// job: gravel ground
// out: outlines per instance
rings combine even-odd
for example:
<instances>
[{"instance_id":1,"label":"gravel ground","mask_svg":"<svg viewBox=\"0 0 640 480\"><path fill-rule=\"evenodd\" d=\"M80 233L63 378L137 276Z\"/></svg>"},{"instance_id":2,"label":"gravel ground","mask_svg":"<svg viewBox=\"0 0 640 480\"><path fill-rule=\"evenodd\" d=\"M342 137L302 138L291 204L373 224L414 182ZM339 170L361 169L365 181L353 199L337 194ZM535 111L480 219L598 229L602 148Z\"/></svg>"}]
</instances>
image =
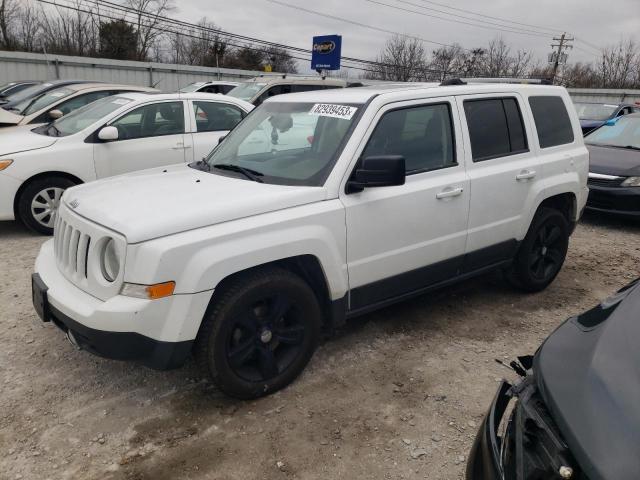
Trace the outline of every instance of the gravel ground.
<instances>
[{"instance_id":1,"label":"gravel ground","mask_svg":"<svg viewBox=\"0 0 640 480\"><path fill-rule=\"evenodd\" d=\"M194 364L169 372L156 372L134 365L96 358L73 348L55 327L38 322L30 302L30 272L43 237L34 236L15 223L0 224L0 479L153 479L404 479L461 479L474 435L502 377L512 378L514 374L494 361L533 352L543 339L564 319L591 306L638 275L640 224L587 216L572 237L568 259L557 280L545 292L529 296L512 291L495 273L358 318L320 348L302 377L286 390L256 402L239 402L226 398L208 383L199 381Z\"/></svg>"}]
</instances>

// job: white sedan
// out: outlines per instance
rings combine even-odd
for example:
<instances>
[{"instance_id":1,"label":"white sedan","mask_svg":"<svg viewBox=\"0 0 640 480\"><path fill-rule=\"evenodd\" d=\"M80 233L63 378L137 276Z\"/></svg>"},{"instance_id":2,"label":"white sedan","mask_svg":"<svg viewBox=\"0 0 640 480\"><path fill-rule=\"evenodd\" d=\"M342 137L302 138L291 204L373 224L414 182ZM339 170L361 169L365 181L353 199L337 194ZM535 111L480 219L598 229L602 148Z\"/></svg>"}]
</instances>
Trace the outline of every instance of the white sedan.
<instances>
[{"instance_id":1,"label":"white sedan","mask_svg":"<svg viewBox=\"0 0 640 480\"><path fill-rule=\"evenodd\" d=\"M47 91L35 97L29 97L14 105L9 110L5 105L0 111L0 127L10 127L24 125L37 125L53 121L101 98L128 92L159 92L153 88L92 82L67 85Z\"/></svg>"},{"instance_id":2,"label":"white sedan","mask_svg":"<svg viewBox=\"0 0 640 480\"><path fill-rule=\"evenodd\" d=\"M127 93L101 99L49 124L35 128L26 126L0 130L0 220L21 219L29 228L44 234L52 234L57 206L63 191L70 186L102 178L154 167L200 160L210 152L227 133L254 108L250 103L230 97L207 94L161 94Z\"/></svg>"}]
</instances>

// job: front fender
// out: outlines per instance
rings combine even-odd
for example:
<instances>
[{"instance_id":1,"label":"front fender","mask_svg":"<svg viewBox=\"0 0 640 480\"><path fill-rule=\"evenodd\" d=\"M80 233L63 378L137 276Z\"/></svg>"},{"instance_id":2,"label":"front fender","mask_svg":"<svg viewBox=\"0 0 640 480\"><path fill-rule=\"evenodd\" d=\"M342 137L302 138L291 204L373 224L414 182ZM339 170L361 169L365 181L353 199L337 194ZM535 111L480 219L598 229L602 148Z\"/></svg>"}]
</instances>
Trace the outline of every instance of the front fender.
<instances>
[{"instance_id":1,"label":"front fender","mask_svg":"<svg viewBox=\"0 0 640 480\"><path fill-rule=\"evenodd\" d=\"M311 255L317 258L324 272L330 296L333 300L346 295L348 287L346 264L346 233L344 208L338 199L320 202L224 223L128 246L125 282L148 284L172 280L176 282L176 294L187 294L214 289L224 278L244 270L275 261L302 255Z\"/></svg>"}]
</instances>

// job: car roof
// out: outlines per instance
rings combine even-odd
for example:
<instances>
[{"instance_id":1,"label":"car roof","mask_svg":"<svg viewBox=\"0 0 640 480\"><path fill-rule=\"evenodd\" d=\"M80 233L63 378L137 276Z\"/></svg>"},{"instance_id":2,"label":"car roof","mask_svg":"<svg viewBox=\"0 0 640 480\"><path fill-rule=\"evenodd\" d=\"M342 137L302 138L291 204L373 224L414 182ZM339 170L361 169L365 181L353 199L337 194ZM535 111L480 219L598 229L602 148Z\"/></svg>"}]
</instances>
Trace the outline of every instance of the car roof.
<instances>
[{"instance_id":1,"label":"car roof","mask_svg":"<svg viewBox=\"0 0 640 480\"><path fill-rule=\"evenodd\" d=\"M241 105L253 108L253 105L247 102L234 97L230 97L222 94L201 92L185 93L155 93L152 91L148 92L125 92L114 95L114 97L123 97L135 101L154 100L198 100L209 101L213 100Z\"/></svg>"},{"instance_id":2,"label":"car roof","mask_svg":"<svg viewBox=\"0 0 640 480\"><path fill-rule=\"evenodd\" d=\"M67 85L61 88L68 89L74 91L81 91L89 89L99 90L120 89L133 89L137 91L150 91L148 92L159 91L149 87L141 87L133 85L115 84L99 82L93 82L91 83L82 83Z\"/></svg>"},{"instance_id":3,"label":"car roof","mask_svg":"<svg viewBox=\"0 0 640 480\"><path fill-rule=\"evenodd\" d=\"M273 84L321 84L341 86L347 86L347 81L342 79L310 76L301 76L281 74L273 74L271 75L261 75L247 80L241 83L257 83L270 85Z\"/></svg>"},{"instance_id":4,"label":"car roof","mask_svg":"<svg viewBox=\"0 0 640 480\"><path fill-rule=\"evenodd\" d=\"M581 101L574 101L574 103L579 104L600 105L614 105L618 107L625 107L629 106L633 107L637 107L639 106L632 103L627 103L609 102L605 101L601 102Z\"/></svg>"},{"instance_id":5,"label":"car roof","mask_svg":"<svg viewBox=\"0 0 640 480\"><path fill-rule=\"evenodd\" d=\"M566 91L563 87L545 85L500 83L470 83L466 85L452 85L442 86L438 83L414 83L397 83L377 84L360 87L320 90L275 96L265 102L297 102L320 103L365 103L374 98L380 96L389 101L414 98L421 98L488 93L503 93L524 91L544 93Z\"/></svg>"}]
</instances>

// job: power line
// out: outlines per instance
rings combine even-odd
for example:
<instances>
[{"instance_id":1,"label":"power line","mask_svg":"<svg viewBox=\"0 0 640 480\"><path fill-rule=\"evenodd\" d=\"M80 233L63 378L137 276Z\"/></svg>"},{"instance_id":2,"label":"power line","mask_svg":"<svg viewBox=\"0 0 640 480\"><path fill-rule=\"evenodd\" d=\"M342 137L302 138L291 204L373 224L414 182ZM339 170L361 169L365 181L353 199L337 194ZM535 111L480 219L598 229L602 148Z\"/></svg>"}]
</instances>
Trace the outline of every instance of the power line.
<instances>
[{"instance_id":1,"label":"power line","mask_svg":"<svg viewBox=\"0 0 640 480\"><path fill-rule=\"evenodd\" d=\"M166 25L158 26L145 25L146 27L163 32L201 40L211 40L207 38L182 31L169 30ZM36 0L42 4L54 5L56 8L60 7L79 12L89 14L95 14L95 12L81 8L78 6L72 6L58 3L54 0L53 1L43 0ZM228 45L259 52L268 53L268 50L248 46L245 44L239 44L225 41ZM113 16L101 12L97 14L102 18L113 20L123 20L129 23L136 23L126 18ZM361 67L349 65L344 65L344 67L367 72L377 73L377 71ZM310 62L310 57L300 57L288 53L291 58L302 61ZM202 27L194 24L186 24L189 26L196 28ZM165 17L150 15L161 20ZM137 12L129 10L124 14ZM113 11L107 11L113 15ZM81 6L87 8L85 4ZM95 0L93 3L98 3ZM123 7L125 11L127 9ZM274 46L279 44L273 44ZM309 53L307 50L305 53Z\"/></svg>"},{"instance_id":2,"label":"power line","mask_svg":"<svg viewBox=\"0 0 640 480\"><path fill-rule=\"evenodd\" d=\"M448 18L408 9L401 7L374 0L364 0L368 2L388 7L441 20L451 22L483 28L502 31L511 33L535 36L548 37L549 33L515 27L511 26L474 18L451 13L441 10L428 7L405 0L396 0L396 2L427 10L436 12L477 22L481 22L487 24L472 23L452 18Z\"/></svg>"},{"instance_id":3,"label":"power line","mask_svg":"<svg viewBox=\"0 0 640 480\"><path fill-rule=\"evenodd\" d=\"M441 3L429 0L420 0L421 2L439 6L444 7L449 9L466 13L478 16L495 20L502 21L519 25L524 26L531 27L542 30L546 30L553 33L558 33L562 31L562 29L556 28L543 27L543 26L519 22L501 17L498 17L484 14L465 9L454 7Z\"/></svg>"},{"instance_id":4,"label":"power line","mask_svg":"<svg viewBox=\"0 0 640 480\"><path fill-rule=\"evenodd\" d=\"M107 0L84 0L91 1L97 5L104 4L114 9L122 11L126 13L133 13L155 19L159 19L166 22L176 24L182 26L212 33L225 37L229 37L266 45L273 47L299 52L302 54L309 55L309 49L287 45L232 33L223 30L201 25L191 23L154 14L130 7L126 7ZM379 62L344 56L343 55L342 60L351 63L357 63L376 66L380 64Z\"/></svg>"},{"instance_id":5,"label":"power line","mask_svg":"<svg viewBox=\"0 0 640 480\"><path fill-rule=\"evenodd\" d=\"M314 10L294 5L278 0L265 0L265 1L289 8L324 17L330 19L380 32L394 35L398 35L409 38L412 38L419 41L433 44L446 47L454 47L454 45L444 43L409 34L406 34L378 27L360 22L324 13ZM466 52L471 50L463 48Z\"/></svg>"}]
</instances>

